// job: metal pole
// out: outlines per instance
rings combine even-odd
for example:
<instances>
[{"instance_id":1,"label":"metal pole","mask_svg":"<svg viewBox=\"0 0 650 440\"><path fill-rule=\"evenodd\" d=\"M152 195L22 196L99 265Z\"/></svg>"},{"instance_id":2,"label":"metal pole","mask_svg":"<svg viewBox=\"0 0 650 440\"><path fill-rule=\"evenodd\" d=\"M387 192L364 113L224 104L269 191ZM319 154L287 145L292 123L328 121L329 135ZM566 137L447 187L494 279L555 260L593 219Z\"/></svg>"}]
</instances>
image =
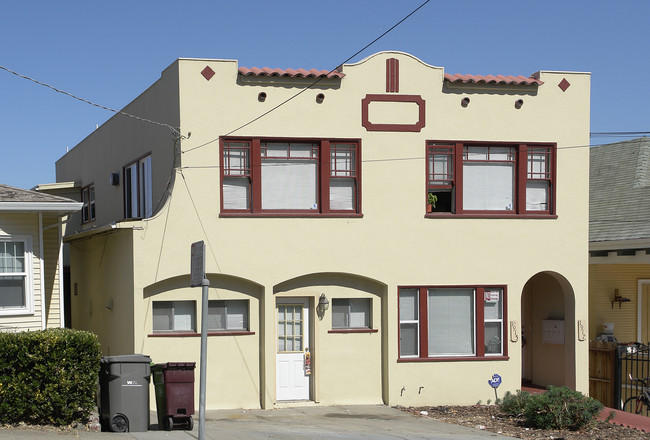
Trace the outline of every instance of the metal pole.
<instances>
[{"instance_id":1,"label":"metal pole","mask_svg":"<svg viewBox=\"0 0 650 440\"><path fill-rule=\"evenodd\" d=\"M201 283L202 289L202 302L201 325L201 341L200 364L200 379L199 402L199 433L198 440L205 440L205 412L206 390L207 351L208 303L208 294L210 283L208 279L204 278Z\"/></svg>"}]
</instances>

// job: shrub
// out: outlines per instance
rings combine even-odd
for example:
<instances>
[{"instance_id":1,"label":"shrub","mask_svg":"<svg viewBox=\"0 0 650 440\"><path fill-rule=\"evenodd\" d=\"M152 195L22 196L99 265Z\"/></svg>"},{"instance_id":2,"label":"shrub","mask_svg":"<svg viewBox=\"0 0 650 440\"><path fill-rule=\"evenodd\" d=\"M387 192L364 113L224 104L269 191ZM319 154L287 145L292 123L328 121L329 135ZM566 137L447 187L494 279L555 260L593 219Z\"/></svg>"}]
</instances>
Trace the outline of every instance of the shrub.
<instances>
[{"instance_id":1,"label":"shrub","mask_svg":"<svg viewBox=\"0 0 650 440\"><path fill-rule=\"evenodd\" d=\"M21 422L32 424L66 425L76 421L85 421L95 406L94 398L99 369L100 345L96 336L92 333L67 329L49 329L43 331L16 333L0 333L0 423L13 424Z\"/></svg>"},{"instance_id":2,"label":"shrub","mask_svg":"<svg viewBox=\"0 0 650 440\"><path fill-rule=\"evenodd\" d=\"M516 417L523 415L524 409L529 398L532 394L518 390L515 395L507 391L500 404L501 411L509 415Z\"/></svg>"},{"instance_id":3,"label":"shrub","mask_svg":"<svg viewBox=\"0 0 650 440\"><path fill-rule=\"evenodd\" d=\"M519 392L515 395L507 393L501 405L501 410L506 413L515 416L523 415L525 426L542 429L567 429L576 430L590 423L603 406L599 401L583 395L579 392L571 390L567 386L559 387L549 386L546 393L540 394L531 394Z\"/></svg>"}]
</instances>

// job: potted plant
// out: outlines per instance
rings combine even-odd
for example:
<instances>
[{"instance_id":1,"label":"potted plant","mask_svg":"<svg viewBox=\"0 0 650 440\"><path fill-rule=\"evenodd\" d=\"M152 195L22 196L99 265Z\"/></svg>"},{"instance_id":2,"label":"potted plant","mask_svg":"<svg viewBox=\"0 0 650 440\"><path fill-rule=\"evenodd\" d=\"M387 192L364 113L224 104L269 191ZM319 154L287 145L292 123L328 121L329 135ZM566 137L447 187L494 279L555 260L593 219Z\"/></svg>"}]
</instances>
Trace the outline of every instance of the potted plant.
<instances>
[{"instance_id":1,"label":"potted plant","mask_svg":"<svg viewBox=\"0 0 650 440\"><path fill-rule=\"evenodd\" d=\"M436 209L436 204L438 200L438 196L432 193L428 193L427 200L427 211L428 213L432 212L435 207Z\"/></svg>"}]
</instances>

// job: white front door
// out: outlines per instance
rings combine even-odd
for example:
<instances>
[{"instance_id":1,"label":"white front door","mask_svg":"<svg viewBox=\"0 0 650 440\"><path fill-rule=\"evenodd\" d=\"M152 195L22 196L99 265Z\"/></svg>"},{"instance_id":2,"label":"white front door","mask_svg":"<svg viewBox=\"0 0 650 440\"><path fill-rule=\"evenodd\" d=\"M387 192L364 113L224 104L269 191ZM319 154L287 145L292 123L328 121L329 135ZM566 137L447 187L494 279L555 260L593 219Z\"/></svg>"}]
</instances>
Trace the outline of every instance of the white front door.
<instances>
[{"instance_id":1,"label":"white front door","mask_svg":"<svg viewBox=\"0 0 650 440\"><path fill-rule=\"evenodd\" d=\"M278 298L276 306L276 319L277 331L276 346L277 350L276 367L276 400L280 401L293 400L309 400L310 392L310 377L305 368L305 350L309 343L308 298Z\"/></svg>"}]
</instances>

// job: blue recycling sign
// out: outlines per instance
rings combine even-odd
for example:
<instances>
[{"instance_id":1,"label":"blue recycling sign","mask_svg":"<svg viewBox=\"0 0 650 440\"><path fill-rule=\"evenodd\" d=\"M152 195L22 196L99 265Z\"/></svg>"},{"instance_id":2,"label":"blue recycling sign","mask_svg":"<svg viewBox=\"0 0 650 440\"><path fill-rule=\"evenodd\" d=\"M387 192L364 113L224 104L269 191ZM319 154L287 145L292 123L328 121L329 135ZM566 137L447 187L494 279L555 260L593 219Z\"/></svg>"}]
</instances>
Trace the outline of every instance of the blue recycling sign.
<instances>
[{"instance_id":1,"label":"blue recycling sign","mask_svg":"<svg viewBox=\"0 0 650 440\"><path fill-rule=\"evenodd\" d=\"M488 380L489 385L495 389L499 387L502 382L502 379L500 375L496 374L495 373L492 377L492 379Z\"/></svg>"}]
</instances>

